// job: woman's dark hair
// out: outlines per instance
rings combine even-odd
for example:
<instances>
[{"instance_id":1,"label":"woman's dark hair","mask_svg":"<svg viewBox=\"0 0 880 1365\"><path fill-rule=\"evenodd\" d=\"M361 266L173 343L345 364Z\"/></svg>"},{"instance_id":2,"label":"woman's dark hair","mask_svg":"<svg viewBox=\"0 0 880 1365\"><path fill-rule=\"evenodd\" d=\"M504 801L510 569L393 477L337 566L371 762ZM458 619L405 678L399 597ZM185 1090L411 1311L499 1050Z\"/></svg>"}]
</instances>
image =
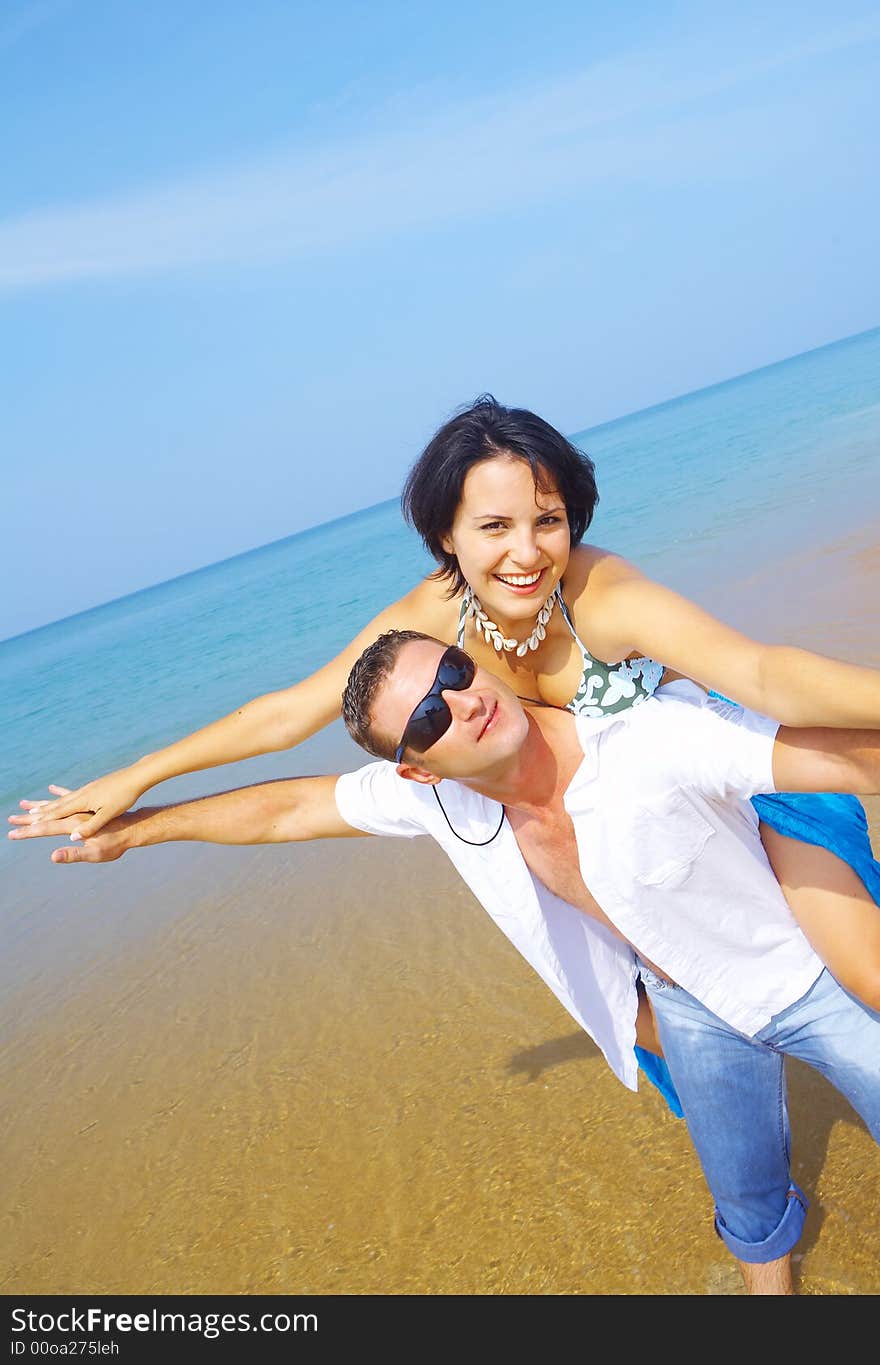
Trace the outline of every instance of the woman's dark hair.
<instances>
[{"instance_id":1,"label":"woman's dark hair","mask_svg":"<svg viewBox=\"0 0 880 1365\"><path fill-rule=\"evenodd\" d=\"M466 585L455 555L446 552L440 542L451 530L467 473L472 466L491 457L505 454L524 460L531 470L537 489L544 492L551 481L557 486L566 506L572 544L579 544L591 521L598 498L593 461L550 425L531 411L503 406L486 393L457 413L436 432L410 471L400 498L405 519L418 533L439 566L435 576L450 580L449 595L453 596Z\"/></svg>"}]
</instances>

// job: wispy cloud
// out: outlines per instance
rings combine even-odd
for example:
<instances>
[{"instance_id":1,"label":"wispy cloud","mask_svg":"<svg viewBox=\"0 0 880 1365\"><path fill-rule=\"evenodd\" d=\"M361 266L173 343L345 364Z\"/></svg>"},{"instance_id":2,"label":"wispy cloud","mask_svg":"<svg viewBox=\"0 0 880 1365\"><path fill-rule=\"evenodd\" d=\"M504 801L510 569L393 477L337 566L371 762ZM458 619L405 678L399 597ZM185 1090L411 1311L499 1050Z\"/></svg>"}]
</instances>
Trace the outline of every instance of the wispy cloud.
<instances>
[{"instance_id":1,"label":"wispy cloud","mask_svg":"<svg viewBox=\"0 0 880 1365\"><path fill-rule=\"evenodd\" d=\"M718 69L717 54L706 76L688 74L701 68L691 55L685 72L680 54L660 60L656 53L599 65L530 91L517 90L424 114L401 130L384 130L329 143L310 152L286 152L131 194L94 200L72 207L41 210L0 222L0 290L26 289L55 283L222 264L255 263L306 257L444 222L473 220L504 211L566 187L583 187L615 178L654 175L673 151L681 174L694 157L702 174L710 166L713 135L732 148L731 113L712 118L694 108L712 97L820 56L880 37L880 19L781 50L764 60Z\"/></svg>"}]
</instances>

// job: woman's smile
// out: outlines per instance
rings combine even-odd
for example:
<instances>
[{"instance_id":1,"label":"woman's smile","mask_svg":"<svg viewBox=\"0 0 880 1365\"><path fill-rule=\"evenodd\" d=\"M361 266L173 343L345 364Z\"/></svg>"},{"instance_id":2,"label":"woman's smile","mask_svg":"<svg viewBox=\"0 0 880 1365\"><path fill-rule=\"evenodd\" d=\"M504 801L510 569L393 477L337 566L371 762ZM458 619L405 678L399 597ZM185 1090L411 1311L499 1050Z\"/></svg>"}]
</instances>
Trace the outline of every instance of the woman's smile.
<instances>
[{"instance_id":1,"label":"woman's smile","mask_svg":"<svg viewBox=\"0 0 880 1365\"><path fill-rule=\"evenodd\" d=\"M538 593L541 589L547 572L546 567L528 574L516 573L497 573L492 576L505 587L517 596L528 596Z\"/></svg>"}]
</instances>

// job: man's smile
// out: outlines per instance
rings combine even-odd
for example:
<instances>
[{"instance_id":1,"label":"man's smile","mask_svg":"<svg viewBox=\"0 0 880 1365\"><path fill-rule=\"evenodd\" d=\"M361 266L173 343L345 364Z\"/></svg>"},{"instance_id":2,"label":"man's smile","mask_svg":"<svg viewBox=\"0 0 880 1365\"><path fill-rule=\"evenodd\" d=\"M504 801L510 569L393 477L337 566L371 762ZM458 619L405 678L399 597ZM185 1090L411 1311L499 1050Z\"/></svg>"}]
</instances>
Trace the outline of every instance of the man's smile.
<instances>
[{"instance_id":1,"label":"man's smile","mask_svg":"<svg viewBox=\"0 0 880 1365\"><path fill-rule=\"evenodd\" d=\"M481 729L477 739L477 743L481 740L487 731L492 725L495 720L498 710L499 703L496 699L487 718Z\"/></svg>"}]
</instances>

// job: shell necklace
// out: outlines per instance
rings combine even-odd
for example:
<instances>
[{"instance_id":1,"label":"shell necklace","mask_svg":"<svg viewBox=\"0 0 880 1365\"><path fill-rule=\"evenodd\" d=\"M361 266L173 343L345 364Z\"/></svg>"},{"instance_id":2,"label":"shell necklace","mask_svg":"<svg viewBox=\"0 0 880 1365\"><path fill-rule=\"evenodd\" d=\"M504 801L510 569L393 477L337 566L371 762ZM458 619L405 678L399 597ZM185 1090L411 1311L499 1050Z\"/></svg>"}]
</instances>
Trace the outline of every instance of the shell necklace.
<instances>
[{"instance_id":1,"label":"shell necklace","mask_svg":"<svg viewBox=\"0 0 880 1365\"><path fill-rule=\"evenodd\" d=\"M487 643L491 643L497 651L511 651L515 650L517 657L524 657L527 652L536 650L546 636L546 625L560 596L560 586L558 583L554 590L542 606L537 616L536 624L527 640L520 642L513 638L505 637L494 621L490 620L470 585L467 585L464 596L464 605L465 617L469 615L473 617L477 631L483 633Z\"/></svg>"}]
</instances>

